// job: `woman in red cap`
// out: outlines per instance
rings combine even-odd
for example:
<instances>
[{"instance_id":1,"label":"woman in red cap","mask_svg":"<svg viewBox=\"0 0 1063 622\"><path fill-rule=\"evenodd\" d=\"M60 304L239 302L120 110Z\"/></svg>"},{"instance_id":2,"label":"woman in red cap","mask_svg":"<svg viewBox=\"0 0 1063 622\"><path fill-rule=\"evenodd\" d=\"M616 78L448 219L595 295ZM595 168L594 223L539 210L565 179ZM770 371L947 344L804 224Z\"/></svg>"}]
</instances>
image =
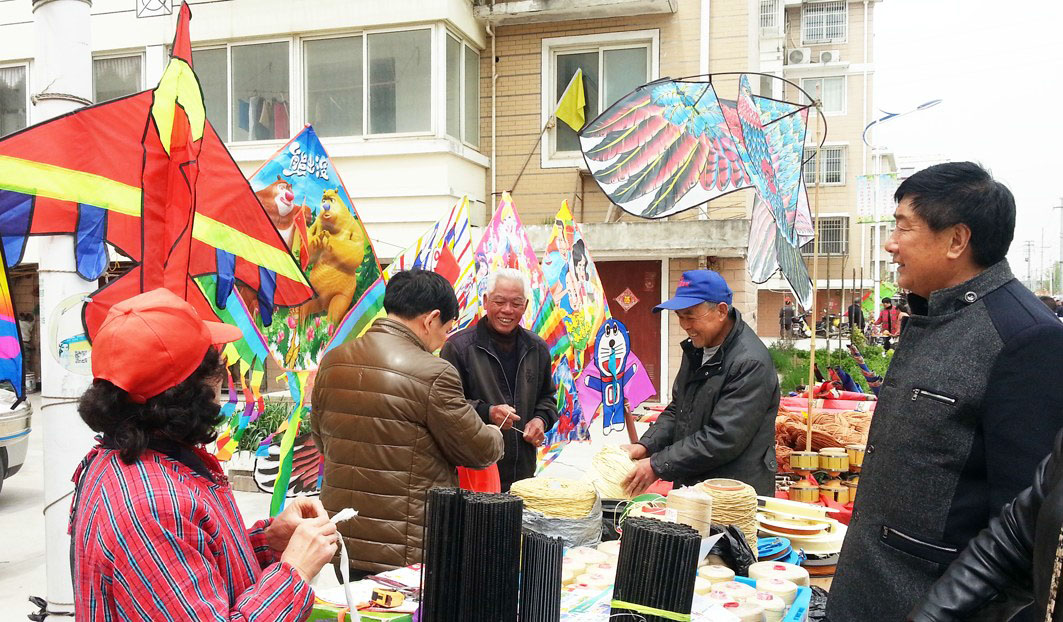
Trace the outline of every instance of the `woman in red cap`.
<instances>
[{"instance_id":1,"label":"woman in red cap","mask_svg":"<svg viewBox=\"0 0 1063 622\"><path fill-rule=\"evenodd\" d=\"M216 395L225 369L216 346L241 337L238 328L202 320L192 306L166 289L156 289L113 306L93 341L93 384L80 399L79 412L83 420L102 436L74 474L76 490L70 524L76 620L307 620L314 596L309 582L336 551L337 532L317 500L298 499L276 517L246 527L219 463L201 447L212 440L223 421Z\"/></svg>"}]
</instances>

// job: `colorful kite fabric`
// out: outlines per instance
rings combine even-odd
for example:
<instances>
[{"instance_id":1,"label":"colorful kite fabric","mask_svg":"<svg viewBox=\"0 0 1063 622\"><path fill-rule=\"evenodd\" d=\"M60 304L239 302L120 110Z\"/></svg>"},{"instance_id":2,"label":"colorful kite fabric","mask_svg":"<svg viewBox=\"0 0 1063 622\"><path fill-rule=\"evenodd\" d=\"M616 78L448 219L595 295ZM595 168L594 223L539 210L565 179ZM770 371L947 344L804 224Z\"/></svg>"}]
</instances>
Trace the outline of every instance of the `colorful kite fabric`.
<instances>
[{"instance_id":1,"label":"colorful kite fabric","mask_svg":"<svg viewBox=\"0 0 1063 622\"><path fill-rule=\"evenodd\" d=\"M8 381L20 401L25 397L24 368L24 362L21 344L21 333L18 320L16 316L6 269L1 269L0 274L0 381ZM0 245L0 258L3 258L3 249Z\"/></svg>"},{"instance_id":2,"label":"colorful kite fabric","mask_svg":"<svg viewBox=\"0 0 1063 622\"><path fill-rule=\"evenodd\" d=\"M644 366L635 353L629 353L625 370L625 374L629 374L633 368L634 374L625 387L625 396L633 410L657 393ZM585 413L590 413L588 419L592 421L599 416L602 399L602 394L588 385L587 379L593 378L600 379L601 373L596 365L587 365L577 384L579 392L579 399Z\"/></svg>"},{"instance_id":3,"label":"colorful kite fabric","mask_svg":"<svg viewBox=\"0 0 1063 622\"><path fill-rule=\"evenodd\" d=\"M480 307L475 279L475 268L469 219L468 200L467 195L442 219L436 223L412 245L397 256L393 262L383 271L385 281L399 271L414 268L420 268L437 272L447 278L454 287L458 300L459 311L455 331L465 328L477 317Z\"/></svg>"},{"instance_id":4,"label":"colorful kite fabric","mask_svg":"<svg viewBox=\"0 0 1063 622\"><path fill-rule=\"evenodd\" d=\"M561 311L564 325L573 349L574 363L571 371L577 376L583 371L585 354L599 328L609 315L603 286L579 227L574 220L565 200L554 219L554 227L543 258L542 267L546 286L555 304Z\"/></svg>"},{"instance_id":5,"label":"colorful kite fabric","mask_svg":"<svg viewBox=\"0 0 1063 622\"><path fill-rule=\"evenodd\" d=\"M514 268L523 273L528 281L531 296L521 323L532 331L546 303L545 279L530 241L518 215L508 192L504 192L492 220L484 231L475 253L475 280L478 299L482 302L480 316L483 316L482 303L486 298L487 281L491 273L502 268ZM551 314L547 313L543 322L550 322Z\"/></svg>"},{"instance_id":6,"label":"colorful kite fabric","mask_svg":"<svg viewBox=\"0 0 1063 622\"><path fill-rule=\"evenodd\" d=\"M112 304L153 288L166 287L185 298L209 319L214 312L191 280L200 275L218 275L222 291L238 282L254 293L263 308L301 305L313 295L308 283L219 137L206 119L200 86L192 69L189 36L190 9L182 5L171 58L156 89L92 106L26 129L0 141L0 237L6 252L5 269L21 261L28 235L73 234L77 272L88 281L100 278L108 266L108 243L138 264L130 271L93 294L82 315L91 340Z\"/></svg>"},{"instance_id":7,"label":"colorful kite fabric","mask_svg":"<svg viewBox=\"0 0 1063 622\"><path fill-rule=\"evenodd\" d=\"M750 248L751 275L760 282L766 281L765 270L781 270L804 308L811 304L811 285L805 286L807 275L799 249L814 234L802 182L808 106L754 96L747 75L740 76L738 97L733 101L719 99L709 77L707 83L664 79L646 84L614 103L580 132L580 143L588 167L607 196L625 211L644 218L662 218L698 206L730 192L753 187L758 198L753 211L769 211L777 233L771 234L769 223L761 219L751 231Z\"/></svg>"},{"instance_id":8,"label":"colorful kite fabric","mask_svg":"<svg viewBox=\"0 0 1063 622\"><path fill-rule=\"evenodd\" d=\"M361 334L367 326L362 320L375 317L382 311L383 290L380 267L368 235L336 170L312 127L307 126L254 174L249 181L263 207L301 267L317 296L299 307L277 309L272 325L255 296L243 296L270 351L282 369L291 371L314 370L323 354L329 349Z\"/></svg>"}]
</instances>

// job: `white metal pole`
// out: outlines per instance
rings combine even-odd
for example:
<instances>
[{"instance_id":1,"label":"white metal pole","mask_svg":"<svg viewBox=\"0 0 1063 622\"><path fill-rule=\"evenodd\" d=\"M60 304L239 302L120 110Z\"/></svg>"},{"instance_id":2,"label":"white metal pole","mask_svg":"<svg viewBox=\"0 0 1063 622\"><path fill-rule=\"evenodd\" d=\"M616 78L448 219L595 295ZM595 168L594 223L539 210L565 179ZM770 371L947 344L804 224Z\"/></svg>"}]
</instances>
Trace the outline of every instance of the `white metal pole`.
<instances>
[{"instance_id":1,"label":"white metal pole","mask_svg":"<svg viewBox=\"0 0 1063 622\"><path fill-rule=\"evenodd\" d=\"M73 593L69 568L69 542L67 527L73 470L92 445L92 433L78 416L76 400L92 380L86 360L77 360L69 350L61 361L58 345L64 338L83 334L79 298L97 288L97 283L83 280L76 274L72 238L67 235L39 239L39 270L42 395L40 419L43 432L47 594L49 610L55 612L73 610ZM31 79L33 98L31 122L38 123L79 108L91 100L90 0L32 0L36 49Z\"/></svg>"}]
</instances>

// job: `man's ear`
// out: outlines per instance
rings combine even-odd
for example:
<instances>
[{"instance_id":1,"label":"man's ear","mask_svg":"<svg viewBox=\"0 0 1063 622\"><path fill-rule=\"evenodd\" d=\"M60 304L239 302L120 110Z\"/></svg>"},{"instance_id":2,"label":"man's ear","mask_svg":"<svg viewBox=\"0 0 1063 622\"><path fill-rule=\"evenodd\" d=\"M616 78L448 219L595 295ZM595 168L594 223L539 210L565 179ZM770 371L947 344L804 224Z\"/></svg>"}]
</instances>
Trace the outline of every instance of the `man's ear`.
<instances>
[{"instance_id":1,"label":"man's ear","mask_svg":"<svg viewBox=\"0 0 1063 622\"><path fill-rule=\"evenodd\" d=\"M951 232L949 236L947 253L946 254L947 258L955 260L961 257L964 253L970 249L971 231L968 225L961 223L951 226Z\"/></svg>"},{"instance_id":2,"label":"man's ear","mask_svg":"<svg viewBox=\"0 0 1063 622\"><path fill-rule=\"evenodd\" d=\"M425 330L428 331L432 324L433 320L438 319L441 314L439 309L435 309L425 314L424 325Z\"/></svg>"}]
</instances>

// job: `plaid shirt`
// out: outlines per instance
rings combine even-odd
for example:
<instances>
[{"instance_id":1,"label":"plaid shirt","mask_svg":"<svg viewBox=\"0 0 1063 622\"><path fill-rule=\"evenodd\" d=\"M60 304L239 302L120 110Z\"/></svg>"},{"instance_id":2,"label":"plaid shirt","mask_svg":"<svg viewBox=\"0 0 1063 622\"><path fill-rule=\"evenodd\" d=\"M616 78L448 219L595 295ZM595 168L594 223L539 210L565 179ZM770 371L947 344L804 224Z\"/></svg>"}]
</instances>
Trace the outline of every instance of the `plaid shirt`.
<instances>
[{"instance_id":1,"label":"plaid shirt","mask_svg":"<svg viewBox=\"0 0 1063 622\"><path fill-rule=\"evenodd\" d=\"M70 528L75 552L75 611L77 620L212 621L305 620L311 612L313 591L292 566L279 562L277 554L267 545L264 532L269 520L259 521L246 531L237 504L216 460L200 448L195 452L215 478L211 481L188 466L154 450L148 450L133 465L124 464L116 451L99 446L93 449L75 472L73 482L85 481L74 502Z\"/></svg>"}]
</instances>

